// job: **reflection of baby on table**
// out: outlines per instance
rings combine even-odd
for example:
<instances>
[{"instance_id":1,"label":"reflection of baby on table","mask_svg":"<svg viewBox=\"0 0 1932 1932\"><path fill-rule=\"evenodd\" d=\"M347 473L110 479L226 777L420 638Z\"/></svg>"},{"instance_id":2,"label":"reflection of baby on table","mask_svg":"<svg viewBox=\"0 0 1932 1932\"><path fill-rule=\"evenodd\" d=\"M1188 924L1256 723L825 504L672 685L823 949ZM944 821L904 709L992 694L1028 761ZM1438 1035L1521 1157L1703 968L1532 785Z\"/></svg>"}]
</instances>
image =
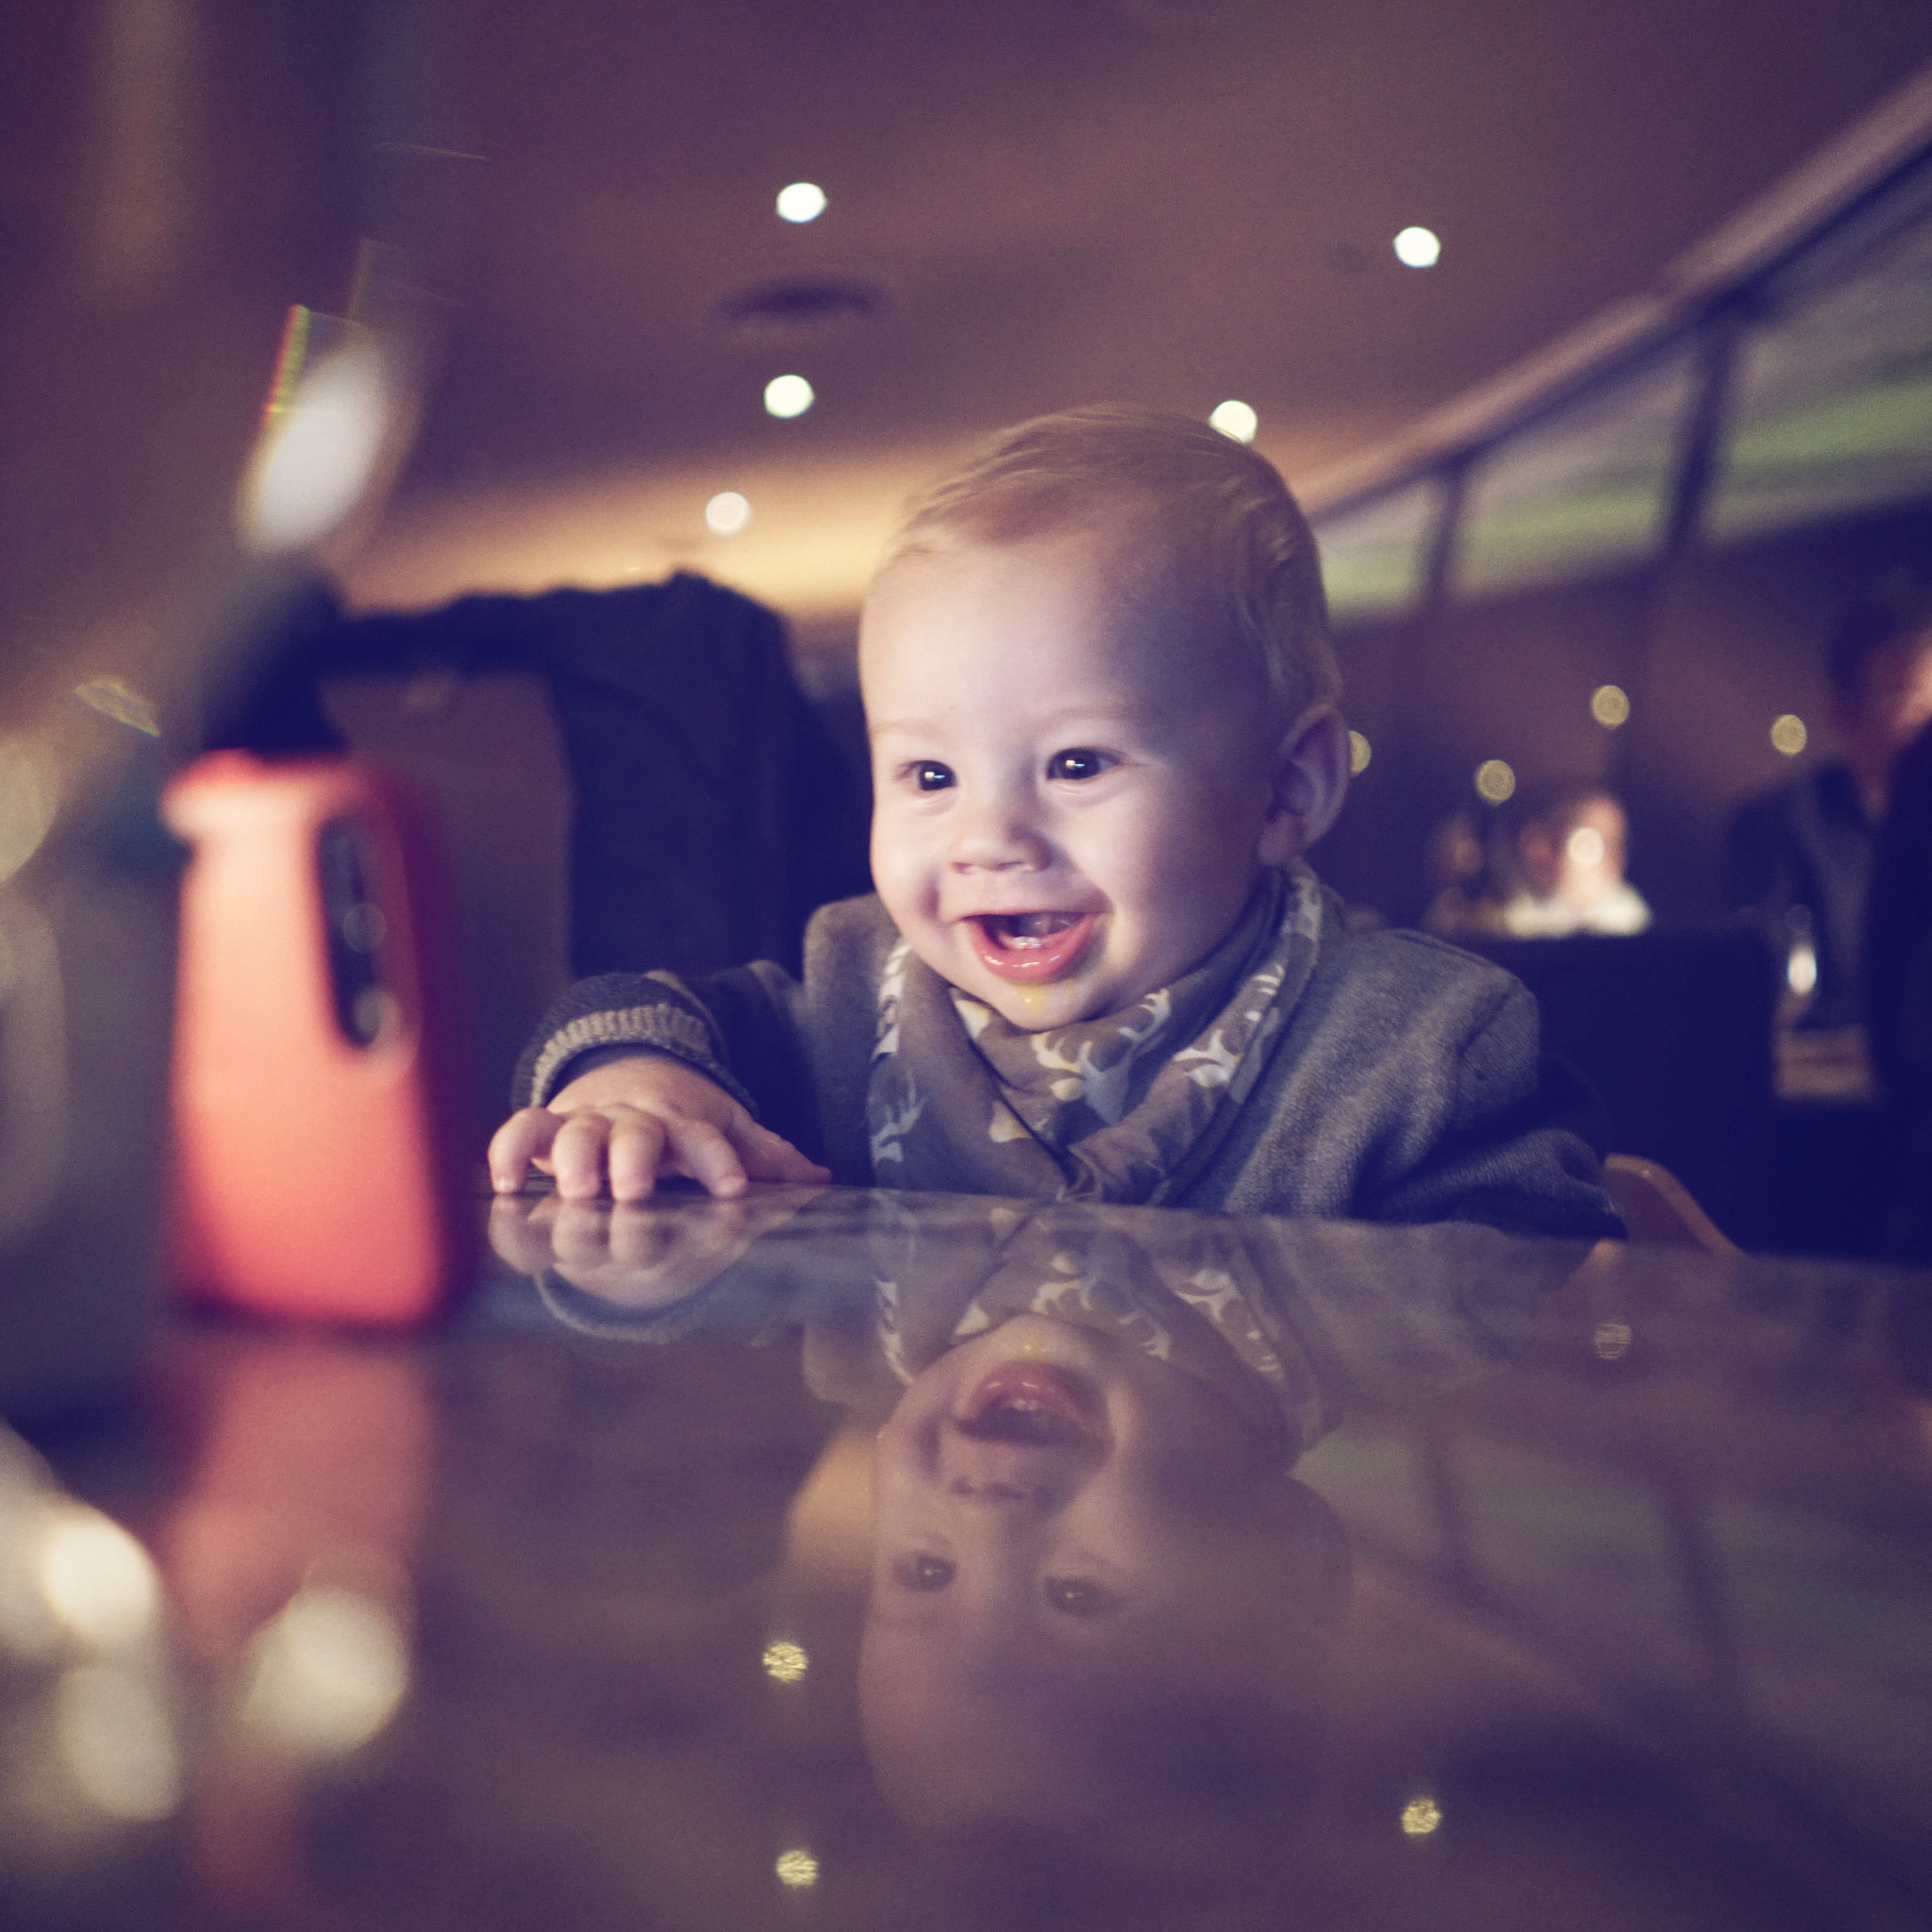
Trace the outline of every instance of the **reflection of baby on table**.
<instances>
[{"instance_id":1,"label":"reflection of baby on table","mask_svg":"<svg viewBox=\"0 0 1932 1932\"><path fill-rule=\"evenodd\" d=\"M1396 1228L803 1190L773 1191L760 1229L747 1229L741 1204L689 1197L658 1208L566 1204L615 1231L602 1255L574 1221L550 1259L552 1308L575 1325L643 1338L730 1325L803 1327L806 1374L819 1394L881 1423L873 1457L873 1552L858 1679L862 1730L879 1790L907 1821L937 1828L1091 1828L1139 1838L1181 1826L1198 1842L1207 1809L1242 1830L1291 1807L1311 1775L1325 1654L1346 1608L1348 1562L1341 1530L1324 1501L1288 1471L1348 1406L1478 1374L1505 1360L1539 1293L1575 1264L1580 1248L1520 1243L1475 1225ZM541 1266L560 1208L500 1201L497 1245L518 1267Z\"/></svg>"}]
</instances>

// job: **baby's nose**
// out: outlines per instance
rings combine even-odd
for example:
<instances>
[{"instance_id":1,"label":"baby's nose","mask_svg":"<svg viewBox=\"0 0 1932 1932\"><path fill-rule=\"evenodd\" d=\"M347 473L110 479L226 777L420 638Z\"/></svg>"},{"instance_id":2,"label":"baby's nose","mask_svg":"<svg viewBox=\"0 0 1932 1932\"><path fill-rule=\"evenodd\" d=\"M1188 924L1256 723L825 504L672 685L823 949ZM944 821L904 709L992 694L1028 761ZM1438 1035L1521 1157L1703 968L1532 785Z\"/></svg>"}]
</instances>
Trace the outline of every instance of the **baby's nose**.
<instances>
[{"instance_id":1,"label":"baby's nose","mask_svg":"<svg viewBox=\"0 0 1932 1932\"><path fill-rule=\"evenodd\" d=\"M1036 871L1044 869L1051 859L1048 844L1024 808L1016 802L998 796L968 802L956 813L947 860L954 869L964 872Z\"/></svg>"}]
</instances>

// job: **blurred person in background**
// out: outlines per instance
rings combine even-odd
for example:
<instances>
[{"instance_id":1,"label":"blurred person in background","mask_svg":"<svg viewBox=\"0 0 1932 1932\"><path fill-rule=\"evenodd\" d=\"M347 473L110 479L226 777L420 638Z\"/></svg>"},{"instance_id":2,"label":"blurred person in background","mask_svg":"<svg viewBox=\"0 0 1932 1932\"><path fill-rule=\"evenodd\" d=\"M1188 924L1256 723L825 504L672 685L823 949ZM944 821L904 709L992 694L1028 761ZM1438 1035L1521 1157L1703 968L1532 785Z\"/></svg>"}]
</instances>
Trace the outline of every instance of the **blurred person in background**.
<instances>
[{"instance_id":1,"label":"blurred person in background","mask_svg":"<svg viewBox=\"0 0 1932 1932\"><path fill-rule=\"evenodd\" d=\"M1864 991L1873 1068L1890 1113L1903 1169L1885 1237L1887 1250L1901 1259L1932 1264L1932 724L1925 724L1894 766L1888 816L1877 835L1864 941Z\"/></svg>"},{"instance_id":2,"label":"blurred person in background","mask_svg":"<svg viewBox=\"0 0 1932 1932\"><path fill-rule=\"evenodd\" d=\"M1501 933L1502 895L1488 841L1469 810L1460 808L1437 824L1428 836L1424 860L1429 900L1421 922L1424 930L1447 940Z\"/></svg>"},{"instance_id":3,"label":"blurred person in background","mask_svg":"<svg viewBox=\"0 0 1932 1932\"><path fill-rule=\"evenodd\" d=\"M1499 906L1497 930L1514 938L1560 938L1581 933L1624 937L1645 930L1653 921L1649 906L1624 877L1628 823L1622 803L1605 788L1590 782L1569 782L1533 791L1524 798L1513 844L1518 883Z\"/></svg>"},{"instance_id":4,"label":"blurred person in background","mask_svg":"<svg viewBox=\"0 0 1932 1932\"><path fill-rule=\"evenodd\" d=\"M1850 609L1830 640L1824 663L1830 694L1829 722L1844 755L1777 789L1746 801L1732 822L1727 853L1728 901L1759 921L1778 956L1807 943L1816 955L1815 988L1798 1024L1808 1028L1844 1028L1861 1020L1861 941L1878 827L1886 817L1894 770L1905 747L1932 717L1932 591L1923 580L1902 577L1891 580Z\"/></svg>"}]
</instances>

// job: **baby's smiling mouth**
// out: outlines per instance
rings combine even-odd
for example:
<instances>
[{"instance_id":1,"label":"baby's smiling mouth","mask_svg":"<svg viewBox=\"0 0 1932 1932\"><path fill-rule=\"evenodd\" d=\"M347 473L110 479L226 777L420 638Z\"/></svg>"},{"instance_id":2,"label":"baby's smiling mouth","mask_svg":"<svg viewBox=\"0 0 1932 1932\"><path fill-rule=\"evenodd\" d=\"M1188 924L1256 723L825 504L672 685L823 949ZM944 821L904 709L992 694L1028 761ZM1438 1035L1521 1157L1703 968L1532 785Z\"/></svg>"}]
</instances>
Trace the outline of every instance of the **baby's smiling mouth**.
<instances>
[{"instance_id":1,"label":"baby's smiling mouth","mask_svg":"<svg viewBox=\"0 0 1932 1932\"><path fill-rule=\"evenodd\" d=\"M1085 952L1098 925L1099 913L1035 912L981 915L969 920L975 954L991 973L1008 981L1031 982L1056 979L1071 970Z\"/></svg>"}]
</instances>

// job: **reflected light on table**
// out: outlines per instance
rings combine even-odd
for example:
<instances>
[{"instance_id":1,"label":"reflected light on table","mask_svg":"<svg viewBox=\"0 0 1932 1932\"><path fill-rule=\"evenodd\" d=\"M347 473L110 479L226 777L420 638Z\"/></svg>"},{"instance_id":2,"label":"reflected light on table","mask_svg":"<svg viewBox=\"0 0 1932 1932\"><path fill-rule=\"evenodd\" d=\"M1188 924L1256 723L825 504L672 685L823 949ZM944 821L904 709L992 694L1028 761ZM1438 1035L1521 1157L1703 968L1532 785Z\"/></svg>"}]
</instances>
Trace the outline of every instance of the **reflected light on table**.
<instances>
[{"instance_id":1,"label":"reflected light on table","mask_svg":"<svg viewBox=\"0 0 1932 1932\"><path fill-rule=\"evenodd\" d=\"M801 1645L787 1640L777 1640L767 1645L761 1656L761 1663L766 1674L775 1681L784 1684L794 1684L803 1680L810 1664L808 1655Z\"/></svg>"},{"instance_id":2,"label":"reflected light on table","mask_svg":"<svg viewBox=\"0 0 1932 1932\"><path fill-rule=\"evenodd\" d=\"M1628 1324L1615 1320L1607 1320L1597 1324L1592 1335L1592 1350L1599 1358L1607 1361L1620 1359L1629 1352L1634 1333Z\"/></svg>"},{"instance_id":3,"label":"reflected light on table","mask_svg":"<svg viewBox=\"0 0 1932 1932\"><path fill-rule=\"evenodd\" d=\"M1437 1802L1425 1793L1411 1799L1405 1807L1400 1817L1401 1829L1405 1835L1413 1838L1429 1836L1438 1830L1442 1821L1442 1814Z\"/></svg>"},{"instance_id":4,"label":"reflected light on table","mask_svg":"<svg viewBox=\"0 0 1932 1932\"><path fill-rule=\"evenodd\" d=\"M407 1647L394 1617L380 1604L359 1591L339 1586L310 1585L303 1588L258 1635L252 1648L252 1667L242 1711L243 1724L298 1754L320 1757L345 1755L374 1738L391 1720L408 1687Z\"/></svg>"},{"instance_id":5,"label":"reflected light on table","mask_svg":"<svg viewBox=\"0 0 1932 1932\"><path fill-rule=\"evenodd\" d=\"M801 1848L792 1848L781 1853L775 1862L774 1872L781 1884L790 1889L804 1889L815 1885L819 1875L818 1861L809 1852Z\"/></svg>"},{"instance_id":6,"label":"reflected light on table","mask_svg":"<svg viewBox=\"0 0 1932 1932\"><path fill-rule=\"evenodd\" d=\"M181 1764L168 1716L147 1674L129 1666L103 1663L72 1669L61 1677L55 1699L55 1730L60 1762L85 1797L109 1817L130 1823L150 1823L175 1810L182 1796Z\"/></svg>"}]
</instances>

